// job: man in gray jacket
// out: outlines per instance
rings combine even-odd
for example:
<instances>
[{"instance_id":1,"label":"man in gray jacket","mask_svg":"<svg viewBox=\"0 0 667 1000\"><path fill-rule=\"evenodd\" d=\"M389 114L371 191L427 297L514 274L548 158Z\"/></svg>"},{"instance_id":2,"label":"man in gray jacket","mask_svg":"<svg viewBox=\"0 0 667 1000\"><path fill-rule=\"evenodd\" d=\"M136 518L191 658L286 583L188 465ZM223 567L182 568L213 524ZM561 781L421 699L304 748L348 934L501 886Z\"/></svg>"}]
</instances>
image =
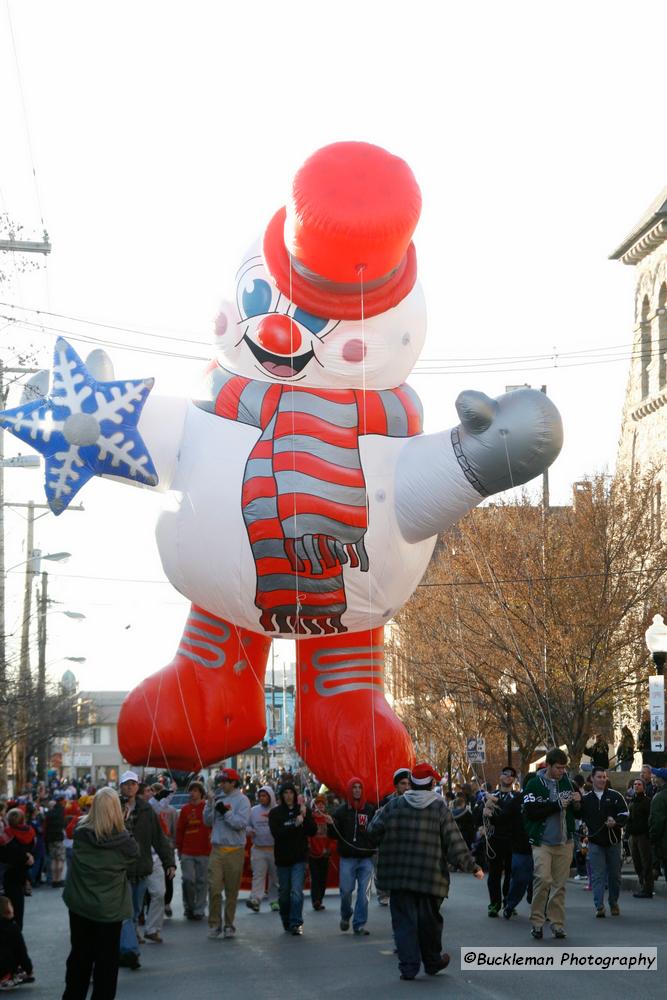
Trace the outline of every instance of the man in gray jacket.
<instances>
[{"instance_id":1,"label":"man in gray jacket","mask_svg":"<svg viewBox=\"0 0 667 1000\"><path fill-rule=\"evenodd\" d=\"M209 939L218 939L222 936L226 939L233 938L236 931L234 923L238 894L243 870L247 827L250 819L250 801L240 790L241 779L237 771L230 767L220 772L219 787L209 793L208 801L203 814L204 823L212 829L211 842L212 846L208 870L209 910ZM222 923L221 902L223 888L225 893L224 930Z\"/></svg>"}]
</instances>

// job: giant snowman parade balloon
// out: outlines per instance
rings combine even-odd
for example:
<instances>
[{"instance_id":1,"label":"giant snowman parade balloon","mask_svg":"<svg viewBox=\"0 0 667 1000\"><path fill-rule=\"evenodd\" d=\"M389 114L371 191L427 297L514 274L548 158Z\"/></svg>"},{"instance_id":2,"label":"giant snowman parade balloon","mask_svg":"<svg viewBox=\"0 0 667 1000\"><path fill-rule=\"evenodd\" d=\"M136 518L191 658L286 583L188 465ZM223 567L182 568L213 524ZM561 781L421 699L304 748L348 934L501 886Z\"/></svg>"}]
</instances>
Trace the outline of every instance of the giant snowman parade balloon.
<instances>
[{"instance_id":1,"label":"giant snowman parade balloon","mask_svg":"<svg viewBox=\"0 0 667 1000\"><path fill-rule=\"evenodd\" d=\"M104 380L62 339L56 343L51 395L2 414L2 425L46 455L46 493L53 512L60 513L93 474L164 491L166 501L156 529L163 567L173 586L193 603L174 660L140 683L125 699L118 726L120 749L130 763L195 770L250 748L266 735L264 678L272 637L295 638L297 655L294 745L311 770L328 786L342 791L351 776L360 776L376 800L391 788L394 769L414 762L411 738L383 696L384 627L414 592L429 562L437 536L484 498L541 474L557 456L562 442L561 420L553 403L540 392L523 388L492 399L476 391L464 391L455 402L460 423L451 429L424 435L420 400L406 382L422 349L427 317L412 238L421 210L421 192L407 163L379 147L361 142L340 142L316 151L296 173L286 206L278 210L237 271L233 302L223 307L215 324L215 359L208 365L196 400L188 401L151 395L152 380Z\"/></svg>"}]
</instances>

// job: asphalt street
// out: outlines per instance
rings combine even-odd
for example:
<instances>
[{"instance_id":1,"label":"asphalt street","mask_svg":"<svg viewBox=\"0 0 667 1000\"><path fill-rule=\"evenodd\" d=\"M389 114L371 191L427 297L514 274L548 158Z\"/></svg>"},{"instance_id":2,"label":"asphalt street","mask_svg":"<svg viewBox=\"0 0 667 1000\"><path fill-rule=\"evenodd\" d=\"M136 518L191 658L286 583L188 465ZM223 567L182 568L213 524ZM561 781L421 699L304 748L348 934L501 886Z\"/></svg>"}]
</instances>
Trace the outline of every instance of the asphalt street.
<instances>
[{"instance_id":1,"label":"asphalt street","mask_svg":"<svg viewBox=\"0 0 667 1000\"><path fill-rule=\"evenodd\" d=\"M265 902L259 915L249 910L241 899L237 914L237 938L231 941L208 941L206 925L183 920L179 883L174 894L174 918L165 921L163 944L145 944L142 949L142 967L139 971L120 970L118 996L122 1000L153 997L163 1000L210 1000L221 997L261 1000L320 1000L333 996L393 998L409 994L526 1000L549 996L580 1000L611 996L626 997L631 993L644 1000L665 1000L667 890L662 879L653 900L633 899L634 879L625 876L620 918L594 919L591 893L583 891L580 883L569 881L567 892L567 941L556 942L547 931L541 945L530 938L527 904L521 904L518 917L510 921L487 918L487 885L459 872L453 875L450 897L444 904L445 929L444 946L453 958L447 971L434 978L422 974L413 982L400 981L392 941L388 908L380 907L373 896L369 910L369 937L361 938L339 932L338 895L327 895L325 912L315 913L306 900L304 936L300 938L283 933L278 914L269 912ZM461 971L460 948L485 946L539 947L548 952L570 946L658 946L658 971L564 971L555 976L553 970ZM15 991L22 996L57 1000L62 994L69 943L68 915L59 891L43 886L26 903L25 934L38 982Z\"/></svg>"}]
</instances>

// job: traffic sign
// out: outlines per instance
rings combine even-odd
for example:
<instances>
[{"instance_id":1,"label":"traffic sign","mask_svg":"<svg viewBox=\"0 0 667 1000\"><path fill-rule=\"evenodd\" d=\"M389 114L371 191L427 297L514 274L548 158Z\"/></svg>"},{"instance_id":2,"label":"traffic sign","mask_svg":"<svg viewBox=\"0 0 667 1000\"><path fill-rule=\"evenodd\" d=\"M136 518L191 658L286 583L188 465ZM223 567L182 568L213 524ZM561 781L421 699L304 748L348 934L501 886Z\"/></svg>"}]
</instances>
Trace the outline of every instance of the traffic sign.
<instances>
[{"instance_id":1,"label":"traffic sign","mask_svg":"<svg viewBox=\"0 0 667 1000\"><path fill-rule=\"evenodd\" d=\"M486 759L485 746L485 739L480 737L468 737L467 740L466 752L467 758L470 763L485 763Z\"/></svg>"}]
</instances>

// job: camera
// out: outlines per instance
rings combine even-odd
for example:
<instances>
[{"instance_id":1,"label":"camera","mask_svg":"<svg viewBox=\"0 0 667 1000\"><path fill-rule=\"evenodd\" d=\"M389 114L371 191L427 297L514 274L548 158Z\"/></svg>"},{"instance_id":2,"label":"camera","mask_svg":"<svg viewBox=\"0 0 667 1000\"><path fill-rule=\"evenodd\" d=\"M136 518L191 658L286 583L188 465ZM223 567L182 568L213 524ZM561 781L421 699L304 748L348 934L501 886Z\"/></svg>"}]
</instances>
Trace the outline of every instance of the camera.
<instances>
[{"instance_id":1,"label":"camera","mask_svg":"<svg viewBox=\"0 0 667 1000\"><path fill-rule=\"evenodd\" d=\"M222 799L218 799L215 804L215 811L221 815L224 815L226 811L230 808Z\"/></svg>"}]
</instances>

